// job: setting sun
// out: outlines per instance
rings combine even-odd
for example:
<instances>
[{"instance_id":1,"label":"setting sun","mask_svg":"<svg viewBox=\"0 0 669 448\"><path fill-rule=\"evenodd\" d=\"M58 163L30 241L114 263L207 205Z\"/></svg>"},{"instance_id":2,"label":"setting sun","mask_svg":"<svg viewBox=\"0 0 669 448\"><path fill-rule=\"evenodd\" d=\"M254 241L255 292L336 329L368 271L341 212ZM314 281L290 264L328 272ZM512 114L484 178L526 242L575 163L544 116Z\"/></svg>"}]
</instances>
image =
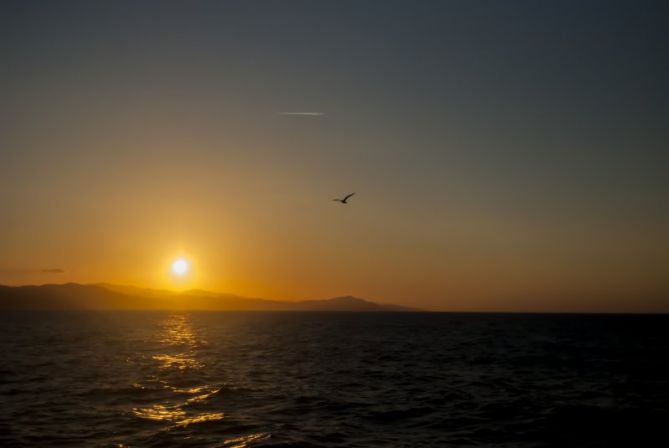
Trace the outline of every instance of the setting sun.
<instances>
[{"instance_id":1,"label":"setting sun","mask_svg":"<svg viewBox=\"0 0 669 448\"><path fill-rule=\"evenodd\" d=\"M178 276L184 276L189 270L189 265L188 261L182 258L178 258L172 262L171 269L174 274Z\"/></svg>"}]
</instances>

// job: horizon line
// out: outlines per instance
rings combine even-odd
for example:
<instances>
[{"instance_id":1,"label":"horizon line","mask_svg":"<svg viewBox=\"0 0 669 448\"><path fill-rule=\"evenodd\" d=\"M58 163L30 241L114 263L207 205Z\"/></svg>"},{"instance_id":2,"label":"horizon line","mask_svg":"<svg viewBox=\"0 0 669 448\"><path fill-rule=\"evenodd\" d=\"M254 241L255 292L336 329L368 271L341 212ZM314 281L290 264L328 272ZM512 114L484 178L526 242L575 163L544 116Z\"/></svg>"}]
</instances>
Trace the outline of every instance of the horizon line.
<instances>
[{"instance_id":1,"label":"horizon line","mask_svg":"<svg viewBox=\"0 0 669 448\"><path fill-rule=\"evenodd\" d=\"M240 295L228 292L213 291L195 288L182 290L159 289L148 287L143 287L102 282L90 283L65 282L63 283L51 283L10 285L0 283L0 287L13 288L75 285L80 286L91 286L103 288L106 286L128 288L181 295L196 291L220 295L227 295L246 300L260 300L274 302L290 302L323 301L340 298L353 298L379 305L396 306L406 309L402 312L423 313L469 314L505 314L528 315L631 315L642 316L647 315L660 316L669 315L669 311L603 311L549 310L543 311L521 310L451 310L437 309L415 308L408 305L401 305L394 303L376 301L354 295L335 295L327 298L305 299L273 299ZM209 312L311 312L317 313L324 312L370 313L395 313L396 311L385 310L373 311L334 311L300 310L214 310L181 309L184 311L198 312L202 311ZM174 310L145 309L109 309L108 311L172 311ZM62 310L36 309L22 311L68 311ZM82 311L106 311L103 309L97 310L79 310Z\"/></svg>"}]
</instances>

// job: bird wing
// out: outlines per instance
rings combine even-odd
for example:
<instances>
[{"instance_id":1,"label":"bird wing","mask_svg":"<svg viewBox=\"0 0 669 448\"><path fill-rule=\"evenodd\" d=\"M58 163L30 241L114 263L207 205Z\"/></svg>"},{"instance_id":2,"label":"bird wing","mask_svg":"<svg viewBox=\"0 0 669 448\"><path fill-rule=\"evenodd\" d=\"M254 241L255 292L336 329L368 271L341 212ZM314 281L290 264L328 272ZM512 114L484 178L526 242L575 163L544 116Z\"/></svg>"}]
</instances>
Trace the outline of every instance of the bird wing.
<instances>
[{"instance_id":1,"label":"bird wing","mask_svg":"<svg viewBox=\"0 0 669 448\"><path fill-rule=\"evenodd\" d=\"M349 194L344 197L344 200L346 200L353 196L354 194L355 196L355 192L350 194Z\"/></svg>"}]
</instances>

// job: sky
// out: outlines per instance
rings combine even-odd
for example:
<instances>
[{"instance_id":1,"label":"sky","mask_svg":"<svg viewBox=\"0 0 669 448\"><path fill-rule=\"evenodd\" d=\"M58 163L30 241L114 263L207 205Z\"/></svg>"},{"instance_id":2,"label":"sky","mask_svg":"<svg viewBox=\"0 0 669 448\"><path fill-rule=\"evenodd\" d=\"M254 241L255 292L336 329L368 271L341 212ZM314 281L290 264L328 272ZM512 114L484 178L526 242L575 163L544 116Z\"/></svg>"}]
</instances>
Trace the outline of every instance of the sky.
<instances>
[{"instance_id":1,"label":"sky","mask_svg":"<svg viewBox=\"0 0 669 448\"><path fill-rule=\"evenodd\" d=\"M105 282L166 289L203 289L256 297L294 300L353 295L377 301L445 311L566 311L669 312L668 162L669 32L664 22L669 8L662 1L120 1L2 1L0 16L0 284L78 283ZM179 256L191 262L190 274L179 280L169 273L170 262ZM345 206L331 200L352 192L357 192Z\"/></svg>"}]
</instances>

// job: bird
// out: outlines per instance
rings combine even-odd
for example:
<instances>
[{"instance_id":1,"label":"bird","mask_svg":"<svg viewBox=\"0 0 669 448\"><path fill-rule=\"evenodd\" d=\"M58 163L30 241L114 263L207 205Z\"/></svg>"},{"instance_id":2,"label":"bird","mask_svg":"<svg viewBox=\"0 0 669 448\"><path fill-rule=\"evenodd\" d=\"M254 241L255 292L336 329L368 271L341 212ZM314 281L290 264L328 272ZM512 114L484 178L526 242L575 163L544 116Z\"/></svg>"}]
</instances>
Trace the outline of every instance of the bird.
<instances>
[{"instance_id":1,"label":"bird","mask_svg":"<svg viewBox=\"0 0 669 448\"><path fill-rule=\"evenodd\" d=\"M347 204L348 199L354 195L356 193L351 193L347 195L342 199L338 199L338 198L331 200L334 201L340 202L343 204Z\"/></svg>"}]
</instances>

